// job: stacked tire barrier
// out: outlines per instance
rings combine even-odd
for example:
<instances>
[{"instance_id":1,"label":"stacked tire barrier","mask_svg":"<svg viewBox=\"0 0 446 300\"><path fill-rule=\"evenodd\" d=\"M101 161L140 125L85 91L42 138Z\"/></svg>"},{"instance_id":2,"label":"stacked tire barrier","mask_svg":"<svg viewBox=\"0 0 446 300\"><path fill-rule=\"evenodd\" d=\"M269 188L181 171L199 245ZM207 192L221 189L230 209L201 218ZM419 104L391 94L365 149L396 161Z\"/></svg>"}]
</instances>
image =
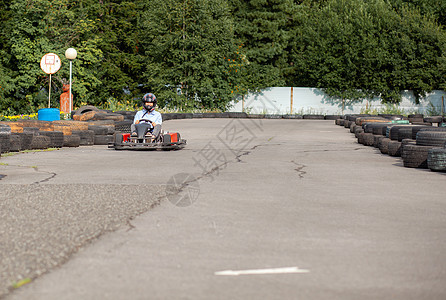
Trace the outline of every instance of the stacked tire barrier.
<instances>
[{"instance_id":1,"label":"stacked tire barrier","mask_svg":"<svg viewBox=\"0 0 446 300\"><path fill-rule=\"evenodd\" d=\"M335 124L344 127L349 128L351 133L354 133L358 143L368 146L378 148L381 154L385 154L396 157L401 157L404 166L410 168L427 168L433 171L439 171L446 172L446 127L441 127L443 121L443 117L423 117L423 115L412 115L407 118L402 116L388 115L371 116L365 115L345 115L340 118L335 120Z\"/></svg>"},{"instance_id":2,"label":"stacked tire barrier","mask_svg":"<svg viewBox=\"0 0 446 300\"><path fill-rule=\"evenodd\" d=\"M114 136L115 132L130 132L131 125L133 121L136 111L114 111L102 110L95 107L86 105L79 108L71 113L72 120L60 120L52 121L32 120L0 121L0 153L38 149L100 145L107 145L114 140ZM222 113L162 113L163 121L182 119L209 118L238 118L261 119L287 119L330 120L341 121L344 127L344 122L340 115L327 115L271 114L248 114L244 112L224 112ZM350 122L346 121L345 127L350 126Z\"/></svg>"},{"instance_id":3,"label":"stacked tire barrier","mask_svg":"<svg viewBox=\"0 0 446 300\"><path fill-rule=\"evenodd\" d=\"M113 141L113 137L115 130L115 123L123 121L126 118L120 114L101 111L94 107L90 106L82 107L81 113L76 113L77 119L79 119L85 114L90 114L95 111L95 117L87 121L65 120L50 121L34 120L30 120L4 121L0 122L0 151L4 153L9 152L15 152L27 150L33 150L53 148L72 147L99 145L105 145ZM129 112L130 115L135 113Z\"/></svg>"}]
</instances>

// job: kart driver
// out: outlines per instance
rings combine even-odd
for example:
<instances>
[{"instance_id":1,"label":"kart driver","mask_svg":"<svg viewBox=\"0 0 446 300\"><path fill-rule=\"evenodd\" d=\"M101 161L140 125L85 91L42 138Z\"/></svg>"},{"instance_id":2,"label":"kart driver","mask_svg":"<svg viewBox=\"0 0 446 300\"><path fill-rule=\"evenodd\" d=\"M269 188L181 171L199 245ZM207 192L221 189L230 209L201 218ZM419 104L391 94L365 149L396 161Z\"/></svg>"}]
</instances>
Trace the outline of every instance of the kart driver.
<instances>
[{"instance_id":1,"label":"kart driver","mask_svg":"<svg viewBox=\"0 0 446 300\"><path fill-rule=\"evenodd\" d=\"M161 130L162 118L161 113L155 110L157 102L155 94L148 93L143 96L142 101L143 109L137 112L134 118L133 124L131 126L132 137L137 135L136 130L136 125L145 123L151 125L149 129L148 133L152 134L156 139L159 135Z\"/></svg>"}]
</instances>

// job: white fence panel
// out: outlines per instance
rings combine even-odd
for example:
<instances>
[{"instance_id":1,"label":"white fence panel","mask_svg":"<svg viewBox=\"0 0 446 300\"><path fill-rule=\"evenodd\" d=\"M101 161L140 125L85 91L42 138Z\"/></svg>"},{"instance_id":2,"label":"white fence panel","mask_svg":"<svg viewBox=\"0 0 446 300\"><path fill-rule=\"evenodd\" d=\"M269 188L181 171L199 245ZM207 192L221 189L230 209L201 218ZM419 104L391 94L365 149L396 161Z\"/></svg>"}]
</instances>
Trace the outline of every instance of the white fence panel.
<instances>
[{"instance_id":1,"label":"white fence panel","mask_svg":"<svg viewBox=\"0 0 446 300\"><path fill-rule=\"evenodd\" d=\"M251 93L236 102L230 110L233 112L239 112L243 111L256 114L308 114L335 115L356 113L360 113L367 109L378 111L384 110L386 106L381 104L380 98L369 99L365 99L352 104L342 100L327 96L322 90L316 88L294 87L272 87L263 90L257 93ZM446 92L439 90L435 90L421 99L419 104L415 104L415 98L410 90L402 92L402 101L397 107L407 114L418 113L439 115L442 110L442 101L446 101Z\"/></svg>"}]
</instances>

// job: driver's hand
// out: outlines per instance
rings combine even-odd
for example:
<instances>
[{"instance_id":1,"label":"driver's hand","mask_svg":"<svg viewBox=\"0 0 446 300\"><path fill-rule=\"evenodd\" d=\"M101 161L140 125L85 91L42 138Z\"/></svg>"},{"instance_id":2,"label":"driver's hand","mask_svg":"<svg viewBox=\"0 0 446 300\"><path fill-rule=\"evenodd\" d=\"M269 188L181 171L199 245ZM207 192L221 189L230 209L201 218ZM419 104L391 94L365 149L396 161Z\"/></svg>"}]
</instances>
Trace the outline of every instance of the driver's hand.
<instances>
[{"instance_id":1,"label":"driver's hand","mask_svg":"<svg viewBox=\"0 0 446 300\"><path fill-rule=\"evenodd\" d=\"M152 121L151 123L154 128L157 124L156 123Z\"/></svg>"},{"instance_id":2,"label":"driver's hand","mask_svg":"<svg viewBox=\"0 0 446 300\"><path fill-rule=\"evenodd\" d=\"M140 122L140 120L136 120L135 123L135 124L139 124Z\"/></svg>"}]
</instances>

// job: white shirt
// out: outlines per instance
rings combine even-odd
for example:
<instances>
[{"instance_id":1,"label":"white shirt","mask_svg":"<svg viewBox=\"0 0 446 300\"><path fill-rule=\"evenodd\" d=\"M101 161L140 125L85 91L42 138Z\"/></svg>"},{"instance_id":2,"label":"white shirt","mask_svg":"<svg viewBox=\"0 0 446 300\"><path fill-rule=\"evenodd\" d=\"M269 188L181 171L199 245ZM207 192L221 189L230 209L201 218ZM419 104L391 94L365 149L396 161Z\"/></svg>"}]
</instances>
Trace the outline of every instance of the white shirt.
<instances>
[{"instance_id":1,"label":"white shirt","mask_svg":"<svg viewBox=\"0 0 446 300\"><path fill-rule=\"evenodd\" d=\"M135 115L133 123L135 124L136 121L144 119L146 120L150 120L152 122L156 123L157 125L161 125L162 123L162 114L154 110L153 111L149 113L146 109L141 109L143 110L138 111Z\"/></svg>"}]
</instances>

